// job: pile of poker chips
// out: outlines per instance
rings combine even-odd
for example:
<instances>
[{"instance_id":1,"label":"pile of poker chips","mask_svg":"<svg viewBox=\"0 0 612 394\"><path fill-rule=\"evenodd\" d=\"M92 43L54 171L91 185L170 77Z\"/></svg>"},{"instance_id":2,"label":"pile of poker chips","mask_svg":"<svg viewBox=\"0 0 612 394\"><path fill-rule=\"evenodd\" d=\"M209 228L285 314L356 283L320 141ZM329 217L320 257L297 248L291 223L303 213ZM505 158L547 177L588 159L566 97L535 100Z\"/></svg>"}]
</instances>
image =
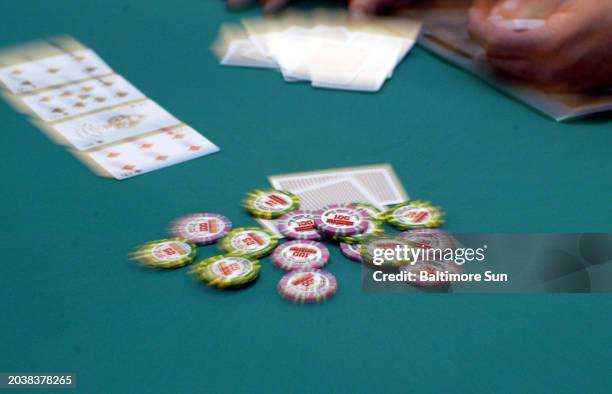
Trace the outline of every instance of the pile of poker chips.
<instances>
[{"instance_id":1,"label":"pile of poker chips","mask_svg":"<svg viewBox=\"0 0 612 394\"><path fill-rule=\"evenodd\" d=\"M329 262L330 253L322 241L333 241L338 243L342 254L349 259L366 264L372 264L372 248L406 244L421 247L456 246L454 238L442 231L433 229L443 223L443 214L438 207L423 201L409 201L392 207L384 212L369 204L363 203L348 203L332 204L316 211L299 210L300 202L298 197L287 191L272 189L250 191L243 201L243 206L248 213L257 218L277 219L277 228L289 241L280 245L275 233L260 227L244 227L232 229L232 223L227 217L214 213L199 213L187 215L173 221L168 229L171 238L152 241L136 249L130 256L151 268L176 269L191 264L197 255L197 246L211 245L218 242L223 253L198 262L190 272L197 278L215 289L239 289L251 284L259 277L261 266L258 260L270 254L273 265L287 272L279 282L277 289L281 296L295 302L307 303L324 301L336 293L338 285L336 278L330 273L322 269ZM436 262L423 262L407 267L400 266L398 262L388 261L383 264L383 268L423 270L436 270ZM385 234L384 229L385 222L399 230L407 230L397 236Z\"/></svg>"}]
</instances>

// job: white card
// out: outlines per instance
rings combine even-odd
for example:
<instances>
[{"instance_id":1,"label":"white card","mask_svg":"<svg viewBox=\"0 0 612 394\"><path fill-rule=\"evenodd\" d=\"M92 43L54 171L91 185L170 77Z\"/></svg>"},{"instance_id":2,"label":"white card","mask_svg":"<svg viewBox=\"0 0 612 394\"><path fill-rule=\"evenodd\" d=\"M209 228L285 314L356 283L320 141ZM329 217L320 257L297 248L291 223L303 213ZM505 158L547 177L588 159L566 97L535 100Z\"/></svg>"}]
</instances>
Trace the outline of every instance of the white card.
<instances>
[{"instance_id":1,"label":"white card","mask_svg":"<svg viewBox=\"0 0 612 394\"><path fill-rule=\"evenodd\" d=\"M377 165L333 169L300 173L269 176L269 181L274 188L291 191L304 189L313 185L323 184L332 180L343 178L353 178L359 182L374 198L377 203L381 205L391 205L400 203L408 200L408 196L393 169L387 164L381 164Z\"/></svg>"},{"instance_id":2,"label":"white card","mask_svg":"<svg viewBox=\"0 0 612 394\"><path fill-rule=\"evenodd\" d=\"M189 126L181 125L176 127L170 128L142 137L133 138L111 145L81 153L89 163L93 162L100 168L115 178L121 180L206 155L219 151L219 148Z\"/></svg>"},{"instance_id":3,"label":"white card","mask_svg":"<svg viewBox=\"0 0 612 394\"><path fill-rule=\"evenodd\" d=\"M112 73L112 69L90 49L82 50L40 59L35 61L27 62L7 67L0 68L0 81L13 93L29 93L40 89L47 88Z\"/></svg>"},{"instance_id":4,"label":"white card","mask_svg":"<svg viewBox=\"0 0 612 394\"><path fill-rule=\"evenodd\" d=\"M44 121L50 122L60 120L77 115L145 98L141 92L119 75L115 74L85 81L42 92L22 99L22 103Z\"/></svg>"},{"instance_id":5,"label":"white card","mask_svg":"<svg viewBox=\"0 0 612 394\"><path fill-rule=\"evenodd\" d=\"M57 133L77 149L82 150L88 149L152 131L180 124L181 122L153 101L146 100L139 102L133 103L107 110L48 126L53 132Z\"/></svg>"},{"instance_id":6,"label":"white card","mask_svg":"<svg viewBox=\"0 0 612 394\"><path fill-rule=\"evenodd\" d=\"M277 67L276 63L259 51L251 41L247 39L242 40L234 40L229 43L226 53L220 62L222 65L233 66L239 66L261 68L271 68L276 69Z\"/></svg>"}]
</instances>

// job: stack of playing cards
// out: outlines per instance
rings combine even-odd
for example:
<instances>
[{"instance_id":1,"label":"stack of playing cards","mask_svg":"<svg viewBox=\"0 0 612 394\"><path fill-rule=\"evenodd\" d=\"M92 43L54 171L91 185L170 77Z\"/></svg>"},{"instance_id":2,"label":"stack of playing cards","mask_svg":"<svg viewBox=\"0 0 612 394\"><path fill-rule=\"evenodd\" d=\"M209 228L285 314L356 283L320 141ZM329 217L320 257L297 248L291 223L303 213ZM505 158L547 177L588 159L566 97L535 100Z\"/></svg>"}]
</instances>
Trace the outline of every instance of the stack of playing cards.
<instances>
[{"instance_id":1,"label":"stack of playing cards","mask_svg":"<svg viewBox=\"0 0 612 394\"><path fill-rule=\"evenodd\" d=\"M371 204L384 211L386 206L396 204L409 200L408 195L391 166L387 164L375 165L314 171L310 172L276 175L268 177L272 187L276 189L290 191L300 199L300 209L307 210L316 210L330 204L362 202ZM269 220L257 219L261 224L276 233L280 237L284 236L276 229L276 220Z\"/></svg>"},{"instance_id":2,"label":"stack of playing cards","mask_svg":"<svg viewBox=\"0 0 612 394\"><path fill-rule=\"evenodd\" d=\"M58 142L65 145L100 175L123 179L141 174L218 151L218 147L194 130L177 119L112 70L96 53L71 38L63 37L19 46L0 52L0 87L5 87L4 97L19 110L30 116L33 122Z\"/></svg>"},{"instance_id":3,"label":"stack of playing cards","mask_svg":"<svg viewBox=\"0 0 612 394\"><path fill-rule=\"evenodd\" d=\"M275 16L242 20L242 26L234 25L223 26L213 48L222 65L270 68L280 71L287 82L308 81L315 87L377 92L413 46L420 30L420 23L405 19L381 18L372 18L365 20L350 20L345 13L338 11L316 11L311 13L288 12Z\"/></svg>"}]
</instances>

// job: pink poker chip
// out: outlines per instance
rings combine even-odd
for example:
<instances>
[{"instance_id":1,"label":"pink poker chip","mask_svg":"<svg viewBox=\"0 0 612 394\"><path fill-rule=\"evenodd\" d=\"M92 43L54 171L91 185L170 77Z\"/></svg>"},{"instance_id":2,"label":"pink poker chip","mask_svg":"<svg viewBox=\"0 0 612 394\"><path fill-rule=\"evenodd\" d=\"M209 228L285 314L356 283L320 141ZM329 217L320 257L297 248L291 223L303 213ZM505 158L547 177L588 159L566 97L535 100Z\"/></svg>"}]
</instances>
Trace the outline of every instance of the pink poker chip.
<instances>
[{"instance_id":1,"label":"pink poker chip","mask_svg":"<svg viewBox=\"0 0 612 394\"><path fill-rule=\"evenodd\" d=\"M368 218L363 210L356 207L350 204L331 204L315 212L315 222L318 229L327 235L334 236L346 236L364 233L369 224Z\"/></svg>"},{"instance_id":2,"label":"pink poker chip","mask_svg":"<svg viewBox=\"0 0 612 394\"><path fill-rule=\"evenodd\" d=\"M295 270L312 269L317 269L326 265L329 259L329 250L321 243L315 241L301 240L295 240L280 245L273 253L271 257L273 264L279 268L289 271Z\"/></svg>"},{"instance_id":3,"label":"pink poker chip","mask_svg":"<svg viewBox=\"0 0 612 394\"><path fill-rule=\"evenodd\" d=\"M279 283L277 288L280 295L287 299L295 302L308 303L319 302L330 298L337 292L337 280L332 274L323 270L310 269L300 270L292 271L283 276Z\"/></svg>"},{"instance_id":4,"label":"pink poker chip","mask_svg":"<svg viewBox=\"0 0 612 394\"><path fill-rule=\"evenodd\" d=\"M204 245L213 243L224 237L232 228L232 223L228 218L222 215L214 213L197 213L184 216L174 221L170 226L169 231L173 237L178 237L183 238L193 243Z\"/></svg>"},{"instance_id":5,"label":"pink poker chip","mask_svg":"<svg viewBox=\"0 0 612 394\"><path fill-rule=\"evenodd\" d=\"M340 249L342 254L349 259L358 262L362 262L361 249L361 245L359 244L354 244L340 243Z\"/></svg>"},{"instance_id":6,"label":"pink poker chip","mask_svg":"<svg viewBox=\"0 0 612 394\"><path fill-rule=\"evenodd\" d=\"M296 210L283 215L277 220L276 225L279 232L289 239L302 240L311 240L316 241L321 240L322 237L316 226L314 212L303 210Z\"/></svg>"}]
</instances>

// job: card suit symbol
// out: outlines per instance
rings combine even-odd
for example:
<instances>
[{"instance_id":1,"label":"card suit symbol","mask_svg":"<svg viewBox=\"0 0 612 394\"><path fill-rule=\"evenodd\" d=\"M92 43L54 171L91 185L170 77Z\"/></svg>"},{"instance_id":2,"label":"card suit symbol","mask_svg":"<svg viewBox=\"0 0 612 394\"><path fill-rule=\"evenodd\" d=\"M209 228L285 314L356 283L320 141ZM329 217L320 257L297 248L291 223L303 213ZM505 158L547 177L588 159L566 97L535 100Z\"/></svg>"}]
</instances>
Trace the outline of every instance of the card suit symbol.
<instances>
[{"instance_id":1,"label":"card suit symbol","mask_svg":"<svg viewBox=\"0 0 612 394\"><path fill-rule=\"evenodd\" d=\"M86 106L87 105L81 102L78 102L74 104L74 108L75 107L81 108Z\"/></svg>"},{"instance_id":2,"label":"card suit symbol","mask_svg":"<svg viewBox=\"0 0 612 394\"><path fill-rule=\"evenodd\" d=\"M61 96L67 97L72 95L73 93L70 91L66 91L62 93Z\"/></svg>"},{"instance_id":3,"label":"card suit symbol","mask_svg":"<svg viewBox=\"0 0 612 394\"><path fill-rule=\"evenodd\" d=\"M59 108L55 108L51 111L54 113L62 113L64 112L63 109Z\"/></svg>"},{"instance_id":4,"label":"card suit symbol","mask_svg":"<svg viewBox=\"0 0 612 394\"><path fill-rule=\"evenodd\" d=\"M88 92L94 89L92 88L94 87L89 86L85 86L81 89L83 90L87 92Z\"/></svg>"},{"instance_id":5,"label":"card suit symbol","mask_svg":"<svg viewBox=\"0 0 612 394\"><path fill-rule=\"evenodd\" d=\"M86 67L84 70L89 73L90 73L96 70L98 68L94 67L90 66L91 67Z\"/></svg>"},{"instance_id":6,"label":"card suit symbol","mask_svg":"<svg viewBox=\"0 0 612 394\"><path fill-rule=\"evenodd\" d=\"M31 86L33 85L31 81L24 81L20 84L25 85Z\"/></svg>"},{"instance_id":7,"label":"card suit symbol","mask_svg":"<svg viewBox=\"0 0 612 394\"><path fill-rule=\"evenodd\" d=\"M191 145L193 146L190 146L189 150L193 151L197 151L201 149L201 146L195 145Z\"/></svg>"},{"instance_id":8,"label":"card suit symbol","mask_svg":"<svg viewBox=\"0 0 612 394\"><path fill-rule=\"evenodd\" d=\"M185 134L178 134L178 133L172 138L175 139L181 139L185 137Z\"/></svg>"},{"instance_id":9,"label":"card suit symbol","mask_svg":"<svg viewBox=\"0 0 612 394\"><path fill-rule=\"evenodd\" d=\"M132 170L136 167L133 165L124 165L122 168L122 169L127 170Z\"/></svg>"},{"instance_id":10,"label":"card suit symbol","mask_svg":"<svg viewBox=\"0 0 612 394\"><path fill-rule=\"evenodd\" d=\"M99 103L106 101L106 98L102 97L96 97L95 100L97 102L101 102Z\"/></svg>"},{"instance_id":11,"label":"card suit symbol","mask_svg":"<svg viewBox=\"0 0 612 394\"><path fill-rule=\"evenodd\" d=\"M119 154L121 153L115 152L111 152L107 154L107 157L111 158L115 158L121 155Z\"/></svg>"},{"instance_id":12,"label":"card suit symbol","mask_svg":"<svg viewBox=\"0 0 612 394\"><path fill-rule=\"evenodd\" d=\"M119 97L124 97L128 95L128 93L124 92L119 92L115 94Z\"/></svg>"},{"instance_id":13,"label":"card suit symbol","mask_svg":"<svg viewBox=\"0 0 612 394\"><path fill-rule=\"evenodd\" d=\"M90 97L90 95L79 95L79 97L78 95L79 99L84 100Z\"/></svg>"},{"instance_id":14,"label":"card suit symbol","mask_svg":"<svg viewBox=\"0 0 612 394\"><path fill-rule=\"evenodd\" d=\"M51 101L51 98L46 96L44 97L43 97L38 101L43 102L47 102Z\"/></svg>"},{"instance_id":15,"label":"card suit symbol","mask_svg":"<svg viewBox=\"0 0 612 394\"><path fill-rule=\"evenodd\" d=\"M145 143L141 145L142 150L143 149L147 149L152 147L154 145L149 143Z\"/></svg>"},{"instance_id":16,"label":"card suit symbol","mask_svg":"<svg viewBox=\"0 0 612 394\"><path fill-rule=\"evenodd\" d=\"M60 69L54 68L50 68L46 71L50 74L54 74L60 71L58 70Z\"/></svg>"},{"instance_id":17,"label":"card suit symbol","mask_svg":"<svg viewBox=\"0 0 612 394\"><path fill-rule=\"evenodd\" d=\"M17 69L14 70L10 73L13 75L19 75L21 74L21 70Z\"/></svg>"},{"instance_id":18,"label":"card suit symbol","mask_svg":"<svg viewBox=\"0 0 612 394\"><path fill-rule=\"evenodd\" d=\"M155 159L155 160L162 161L167 160L168 158L168 156L162 155L158 155Z\"/></svg>"}]
</instances>

